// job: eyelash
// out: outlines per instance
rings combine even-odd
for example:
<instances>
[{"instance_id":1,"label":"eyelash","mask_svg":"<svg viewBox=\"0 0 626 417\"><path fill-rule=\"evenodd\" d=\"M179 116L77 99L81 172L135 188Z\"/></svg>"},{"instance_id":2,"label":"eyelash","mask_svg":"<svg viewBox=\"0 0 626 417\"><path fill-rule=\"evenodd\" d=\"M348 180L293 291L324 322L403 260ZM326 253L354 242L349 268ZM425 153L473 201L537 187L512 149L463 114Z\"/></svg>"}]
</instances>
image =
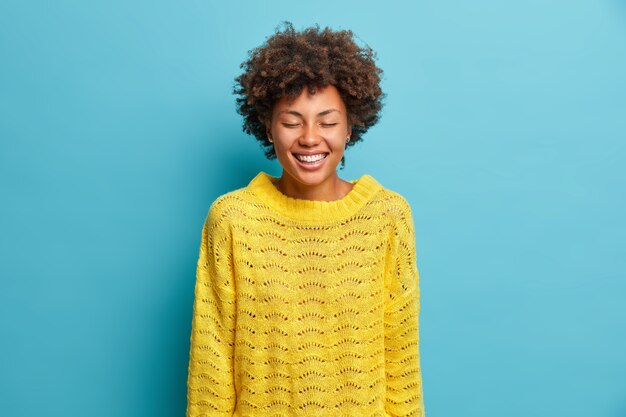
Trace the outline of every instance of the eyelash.
<instances>
[{"instance_id":1,"label":"eyelash","mask_svg":"<svg viewBox=\"0 0 626 417\"><path fill-rule=\"evenodd\" d=\"M284 126L289 128L296 127L299 125L297 124L291 124L283 123ZM339 123L334 123L330 124L320 124L324 127L331 127L336 125Z\"/></svg>"}]
</instances>

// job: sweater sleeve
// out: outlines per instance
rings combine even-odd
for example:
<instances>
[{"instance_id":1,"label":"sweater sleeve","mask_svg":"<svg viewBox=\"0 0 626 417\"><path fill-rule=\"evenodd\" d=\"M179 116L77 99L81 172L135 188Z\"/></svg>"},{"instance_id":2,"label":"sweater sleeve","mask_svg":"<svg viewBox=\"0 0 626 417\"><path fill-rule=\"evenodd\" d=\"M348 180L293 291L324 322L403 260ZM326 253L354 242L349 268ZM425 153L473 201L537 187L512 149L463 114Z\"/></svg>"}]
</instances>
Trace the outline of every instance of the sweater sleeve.
<instances>
[{"instance_id":1,"label":"sweater sleeve","mask_svg":"<svg viewBox=\"0 0 626 417\"><path fill-rule=\"evenodd\" d=\"M386 416L408 416L425 417L419 347L419 322L420 302L419 275L416 262L415 237L413 220L410 207L403 197L398 211L400 215L392 233L388 269L389 273L386 296L384 329L385 333L385 371L387 384L386 399Z\"/></svg>"},{"instance_id":2,"label":"sweater sleeve","mask_svg":"<svg viewBox=\"0 0 626 417\"><path fill-rule=\"evenodd\" d=\"M211 207L203 227L196 273L195 294L190 342L190 353L187 384L187 417L212 416L232 416L235 408L236 398L234 379L233 355L236 317L236 309L232 260L232 238L223 210L214 203Z\"/></svg>"}]
</instances>

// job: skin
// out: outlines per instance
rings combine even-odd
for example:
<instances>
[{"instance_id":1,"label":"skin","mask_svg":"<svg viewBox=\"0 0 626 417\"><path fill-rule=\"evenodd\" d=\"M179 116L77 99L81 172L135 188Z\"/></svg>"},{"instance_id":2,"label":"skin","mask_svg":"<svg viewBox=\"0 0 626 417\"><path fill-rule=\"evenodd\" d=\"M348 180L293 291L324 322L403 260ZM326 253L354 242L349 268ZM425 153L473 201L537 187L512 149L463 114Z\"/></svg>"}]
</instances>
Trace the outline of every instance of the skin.
<instances>
[{"instance_id":1,"label":"skin","mask_svg":"<svg viewBox=\"0 0 626 417\"><path fill-rule=\"evenodd\" d=\"M266 124L266 131L269 139L273 144L278 159L283 169L282 177L274 184L278 190L289 197L308 200L331 201L343 198L354 187L351 183L340 178L337 173L337 167L343 156L347 139L351 134L351 127L348 122L346 107L336 87L329 85L310 94L305 87L299 96L291 103L284 96L274 104L271 121ZM310 172L300 166L293 153L306 153L304 152L329 153L322 167Z\"/></svg>"}]
</instances>

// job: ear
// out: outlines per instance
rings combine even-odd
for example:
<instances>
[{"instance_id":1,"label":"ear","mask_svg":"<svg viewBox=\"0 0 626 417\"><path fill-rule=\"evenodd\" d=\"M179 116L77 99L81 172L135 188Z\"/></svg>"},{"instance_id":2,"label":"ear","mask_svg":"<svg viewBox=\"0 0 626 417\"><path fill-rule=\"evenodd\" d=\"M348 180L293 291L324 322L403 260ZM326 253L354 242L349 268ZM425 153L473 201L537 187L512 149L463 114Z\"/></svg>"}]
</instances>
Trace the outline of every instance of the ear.
<instances>
[{"instance_id":1,"label":"ear","mask_svg":"<svg viewBox=\"0 0 626 417\"><path fill-rule=\"evenodd\" d=\"M271 131L271 124L269 121L265 120L260 116L258 116L258 120L265 126L266 135L270 140L274 140L273 139Z\"/></svg>"},{"instance_id":2,"label":"ear","mask_svg":"<svg viewBox=\"0 0 626 417\"><path fill-rule=\"evenodd\" d=\"M269 139L269 140L273 141L273 139L271 129L269 125L267 124L265 125L266 129L266 134Z\"/></svg>"}]
</instances>

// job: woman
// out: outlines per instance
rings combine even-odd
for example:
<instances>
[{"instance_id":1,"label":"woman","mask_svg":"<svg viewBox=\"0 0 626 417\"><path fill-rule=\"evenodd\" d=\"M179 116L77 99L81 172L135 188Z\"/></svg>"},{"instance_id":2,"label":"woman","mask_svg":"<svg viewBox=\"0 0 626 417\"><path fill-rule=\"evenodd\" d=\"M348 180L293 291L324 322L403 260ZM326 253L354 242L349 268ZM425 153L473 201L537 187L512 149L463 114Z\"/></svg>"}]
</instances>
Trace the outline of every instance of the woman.
<instances>
[{"instance_id":1,"label":"woman","mask_svg":"<svg viewBox=\"0 0 626 417\"><path fill-rule=\"evenodd\" d=\"M410 206L400 194L385 188L367 173L349 182L338 177L337 166L344 161L344 149L362 140L362 135L378 121L384 95L379 86L381 70L374 64L374 53L369 47L359 48L352 39L352 31L319 30L318 26L296 32L288 21L284 32L279 31L250 53L235 87L239 113L244 116L244 131L253 134L266 149L266 157L278 159L284 171L279 179L260 171L247 186L218 197L211 206L204 225L197 269L189 367L187 416L424 416L418 333L419 293L413 222Z\"/></svg>"}]
</instances>

